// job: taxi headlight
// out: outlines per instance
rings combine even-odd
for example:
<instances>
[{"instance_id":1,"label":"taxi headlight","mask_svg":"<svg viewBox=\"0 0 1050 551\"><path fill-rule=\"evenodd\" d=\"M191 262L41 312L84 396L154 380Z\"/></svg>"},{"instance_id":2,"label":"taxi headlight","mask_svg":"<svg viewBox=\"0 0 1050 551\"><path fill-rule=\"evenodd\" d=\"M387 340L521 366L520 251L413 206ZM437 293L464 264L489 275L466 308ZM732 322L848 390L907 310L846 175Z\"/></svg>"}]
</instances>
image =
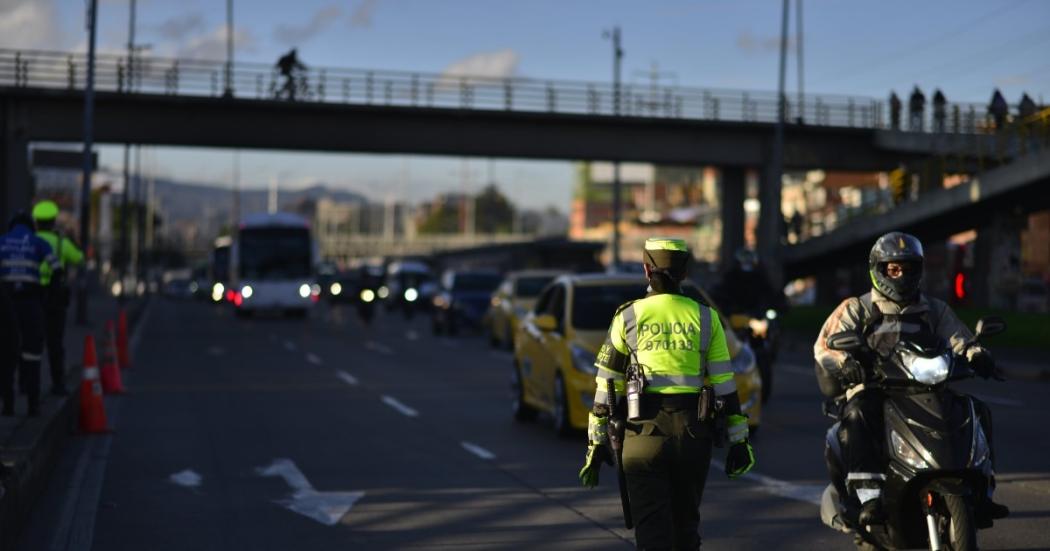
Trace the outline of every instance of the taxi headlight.
<instances>
[{"instance_id":1,"label":"taxi headlight","mask_svg":"<svg viewBox=\"0 0 1050 551\"><path fill-rule=\"evenodd\" d=\"M249 299L253 294L253 289L250 285L246 285L242 288L241 292L241 296L245 299Z\"/></svg>"},{"instance_id":2,"label":"taxi headlight","mask_svg":"<svg viewBox=\"0 0 1050 551\"><path fill-rule=\"evenodd\" d=\"M299 294L301 298L308 298L311 293L311 289L309 284L303 283L299 288Z\"/></svg>"},{"instance_id":3,"label":"taxi headlight","mask_svg":"<svg viewBox=\"0 0 1050 551\"><path fill-rule=\"evenodd\" d=\"M340 295L342 291L342 286L339 282L335 282L330 285L330 291L331 295L336 296Z\"/></svg>"},{"instance_id":4,"label":"taxi headlight","mask_svg":"<svg viewBox=\"0 0 1050 551\"><path fill-rule=\"evenodd\" d=\"M735 356L731 358L731 370L737 374L744 374L755 369L756 363L754 354L750 347L747 343L743 343L740 347L738 352Z\"/></svg>"},{"instance_id":5,"label":"taxi headlight","mask_svg":"<svg viewBox=\"0 0 1050 551\"><path fill-rule=\"evenodd\" d=\"M913 468L921 470L925 469L929 469L929 465L909 443L899 434L894 430L891 429L890 433L891 441L891 447L896 457Z\"/></svg>"},{"instance_id":6,"label":"taxi headlight","mask_svg":"<svg viewBox=\"0 0 1050 551\"><path fill-rule=\"evenodd\" d=\"M589 375L596 375L598 371L595 365L596 355L583 348L572 344L571 349L572 363L576 370Z\"/></svg>"},{"instance_id":7,"label":"taxi headlight","mask_svg":"<svg viewBox=\"0 0 1050 551\"><path fill-rule=\"evenodd\" d=\"M949 375L950 369L950 357L947 353L931 358L923 357L906 351L902 356L902 363L911 375L913 379L920 383L928 385L934 385L945 381Z\"/></svg>"}]
</instances>

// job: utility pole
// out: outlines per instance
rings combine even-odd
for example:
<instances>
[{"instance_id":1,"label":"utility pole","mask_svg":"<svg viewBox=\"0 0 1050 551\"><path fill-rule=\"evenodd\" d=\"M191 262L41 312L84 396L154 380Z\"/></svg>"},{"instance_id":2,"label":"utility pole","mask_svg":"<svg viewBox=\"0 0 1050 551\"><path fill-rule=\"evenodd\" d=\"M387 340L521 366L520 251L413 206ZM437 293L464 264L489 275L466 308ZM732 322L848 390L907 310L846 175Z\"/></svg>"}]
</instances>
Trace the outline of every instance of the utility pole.
<instances>
[{"instance_id":1,"label":"utility pole","mask_svg":"<svg viewBox=\"0 0 1050 551\"><path fill-rule=\"evenodd\" d=\"M784 122L786 108L785 101L785 87L789 0L783 0L782 11L778 89L778 112L770 161L767 171L766 181L761 185L760 200L761 206L758 237L758 249L760 257L765 264L772 284L779 289L782 284L782 269L779 256L780 230L783 223L781 211L781 198L783 163Z\"/></svg>"},{"instance_id":2,"label":"utility pole","mask_svg":"<svg viewBox=\"0 0 1050 551\"><path fill-rule=\"evenodd\" d=\"M97 0L88 0L87 27L89 36L88 43L88 63L84 97L83 152L80 205L80 240L84 251L90 253L90 196L93 167L92 161L94 110L94 82L97 5ZM76 323L83 325L87 323L87 276L86 269L80 269L78 275L76 310Z\"/></svg>"},{"instance_id":3,"label":"utility pole","mask_svg":"<svg viewBox=\"0 0 1050 551\"><path fill-rule=\"evenodd\" d=\"M129 231L130 216L129 195L131 185L130 168L130 144L124 143L123 187L121 204L120 237L121 262L119 271L120 279L120 293L118 298L121 303L124 299L127 274L130 260ZM136 0L130 0L129 9L129 26L127 48L127 68L126 79L128 91L132 88L135 45Z\"/></svg>"},{"instance_id":4,"label":"utility pole","mask_svg":"<svg viewBox=\"0 0 1050 551\"><path fill-rule=\"evenodd\" d=\"M621 260L620 253L621 243L620 226L622 205L621 198L620 163L618 159L613 160L613 213L612 218L613 228L612 261L613 266L618 267ZM624 53L621 46L621 31L619 26L615 26L611 32L607 30L604 36L611 38L613 46L613 112L616 117L621 116L621 66Z\"/></svg>"},{"instance_id":5,"label":"utility pole","mask_svg":"<svg viewBox=\"0 0 1050 551\"><path fill-rule=\"evenodd\" d=\"M797 61L798 83L798 117L800 123L804 120L804 66L803 62L804 58L803 53L803 0L796 0L797 14L796 12L797 26Z\"/></svg>"},{"instance_id":6,"label":"utility pole","mask_svg":"<svg viewBox=\"0 0 1050 551\"><path fill-rule=\"evenodd\" d=\"M234 45L233 30L233 0L227 0L226 5L226 28L227 50L227 57L225 65L224 76L225 85L224 88L224 97L232 98L233 94L232 77L232 70Z\"/></svg>"},{"instance_id":7,"label":"utility pole","mask_svg":"<svg viewBox=\"0 0 1050 551\"><path fill-rule=\"evenodd\" d=\"M240 167L240 156L239 149L235 149L233 153L232 184L231 218L230 223L231 232L235 232L240 222L240 194L239 189Z\"/></svg>"}]
</instances>

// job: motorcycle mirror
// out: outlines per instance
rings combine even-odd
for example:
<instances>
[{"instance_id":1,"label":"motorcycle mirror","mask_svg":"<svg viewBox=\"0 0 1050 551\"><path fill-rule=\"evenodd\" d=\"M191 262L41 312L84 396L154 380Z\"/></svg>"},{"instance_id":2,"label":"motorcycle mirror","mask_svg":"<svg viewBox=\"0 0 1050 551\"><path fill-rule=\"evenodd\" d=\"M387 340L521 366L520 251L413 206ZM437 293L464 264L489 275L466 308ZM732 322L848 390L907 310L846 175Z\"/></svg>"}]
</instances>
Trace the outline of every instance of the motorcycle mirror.
<instances>
[{"instance_id":1,"label":"motorcycle mirror","mask_svg":"<svg viewBox=\"0 0 1050 551\"><path fill-rule=\"evenodd\" d=\"M551 332L556 330L558 326L558 322L554 316L549 314L541 314L534 318L533 322L537 329L544 332Z\"/></svg>"},{"instance_id":2,"label":"motorcycle mirror","mask_svg":"<svg viewBox=\"0 0 1050 551\"><path fill-rule=\"evenodd\" d=\"M990 316L979 319L976 326L975 337L979 339L1000 334L1006 330L1006 323L1001 317L995 316Z\"/></svg>"},{"instance_id":3,"label":"motorcycle mirror","mask_svg":"<svg viewBox=\"0 0 1050 551\"><path fill-rule=\"evenodd\" d=\"M825 343L827 348L838 351L851 352L859 349L864 345L862 340L855 332L840 332L827 337Z\"/></svg>"}]
</instances>

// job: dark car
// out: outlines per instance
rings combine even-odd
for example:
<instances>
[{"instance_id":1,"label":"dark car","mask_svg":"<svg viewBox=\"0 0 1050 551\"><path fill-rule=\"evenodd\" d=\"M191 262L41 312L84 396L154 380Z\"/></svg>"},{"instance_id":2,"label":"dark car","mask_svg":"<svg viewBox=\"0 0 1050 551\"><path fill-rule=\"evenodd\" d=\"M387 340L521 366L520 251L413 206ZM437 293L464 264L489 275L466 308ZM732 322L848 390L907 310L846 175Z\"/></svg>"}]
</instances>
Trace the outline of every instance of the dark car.
<instances>
[{"instance_id":1,"label":"dark car","mask_svg":"<svg viewBox=\"0 0 1050 551\"><path fill-rule=\"evenodd\" d=\"M433 299L433 330L435 334L447 333L451 335L457 333L460 328L465 327L476 329L480 328L482 320L489 307L493 292L501 282L501 277L497 272L479 271L446 271L442 277L440 290Z\"/></svg>"}]
</instances>

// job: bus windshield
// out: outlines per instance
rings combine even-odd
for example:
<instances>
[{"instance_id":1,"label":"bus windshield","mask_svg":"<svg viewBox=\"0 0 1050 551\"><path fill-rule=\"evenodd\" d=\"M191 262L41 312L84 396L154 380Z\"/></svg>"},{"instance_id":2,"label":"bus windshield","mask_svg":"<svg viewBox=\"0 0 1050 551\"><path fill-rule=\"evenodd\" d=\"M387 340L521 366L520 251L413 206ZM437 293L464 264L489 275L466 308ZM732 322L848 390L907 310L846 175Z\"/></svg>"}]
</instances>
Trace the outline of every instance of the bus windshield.
<instances>
[{"instance_id":1,"label":"bus windshield","mask_svg":"<svg viewBox=\"0 0 1050 551\"><path fill-rule=\"evenodd\" d=\"M305 278L311 276L311 245L309 231L303 228L273 227L271 228L260 228L242 229L240 233L240 276L245 279L266 280L283 280Z\"/></svg>"}]
</instances>

